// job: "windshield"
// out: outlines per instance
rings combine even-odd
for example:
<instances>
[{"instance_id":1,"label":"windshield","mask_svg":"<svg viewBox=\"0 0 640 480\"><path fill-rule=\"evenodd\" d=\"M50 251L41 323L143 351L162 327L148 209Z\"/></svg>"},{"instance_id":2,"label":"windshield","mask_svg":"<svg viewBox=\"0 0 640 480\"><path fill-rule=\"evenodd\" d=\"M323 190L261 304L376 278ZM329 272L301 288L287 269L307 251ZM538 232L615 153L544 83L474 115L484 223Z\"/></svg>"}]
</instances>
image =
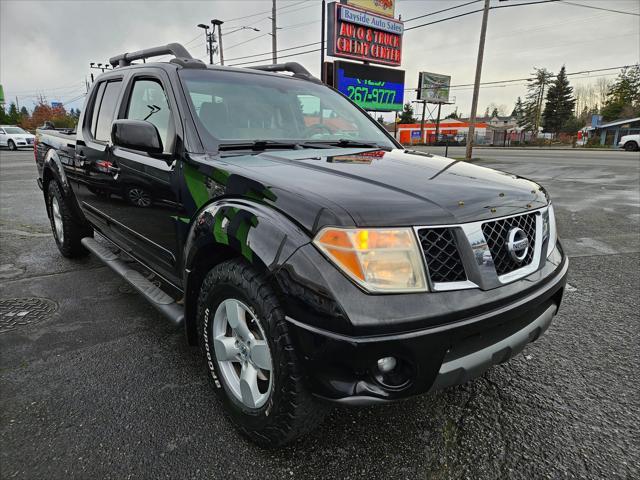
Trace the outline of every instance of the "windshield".
<instances>
[{"instance_id":1,"label":"windshield","mask_svg":"<svg viewBox=\"0 0 640 480\"><path fill-rule=\"evenodd\" d=\"M27 132L22 129L18 127L6 127L4 129L7 134L26 134Z\"/></svg>"},{"instance_id":2,"label":"windshield","mask_svg":"<svg viewBox=\"0 0 640 480\"><path fill-rule=\"evenodd\" d=\"M205 143L213 142L266 141L336 142L340 140L350 140L375 144L390 148L396 147L371 118L361 112L340 94L323 85L304 80L279 76L224 71L182 70L180 73L199 129L204 131Z\"/></svg>"}]
</instances>

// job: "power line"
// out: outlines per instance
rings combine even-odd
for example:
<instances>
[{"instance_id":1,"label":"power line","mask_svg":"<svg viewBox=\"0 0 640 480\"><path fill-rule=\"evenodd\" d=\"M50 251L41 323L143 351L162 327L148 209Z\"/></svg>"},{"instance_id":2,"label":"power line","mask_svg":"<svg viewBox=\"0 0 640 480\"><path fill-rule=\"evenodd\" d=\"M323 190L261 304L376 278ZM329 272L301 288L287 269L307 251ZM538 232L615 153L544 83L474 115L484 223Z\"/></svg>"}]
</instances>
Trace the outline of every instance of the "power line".
<instances>
[{"instance_id":1,"label":"power line","mask_svg":"<svg viewBox=\"0 0 640 480\"><path fill-rule=\"evenodd\" d=\"M257 13L234 18L225 20L225 23L235 22L236 21L254 17L265 14L271 14L273 10L269 9L271 10L258 12ZM306 0L301 1L293 4L281 6L276 10L280 11L286 9L296 7L294 6L300 5L304 3L310 3Z\"/></svg>"},{"instance_id":2,"label":"power line","mask_svg":"<svg viewBox=\"0 0 640 480\"><path fill-rule=\"evenodd\" d=\"M17 95L24 94L33 93L48 92L58 90L64 90L73 88L78 86L79 84L78 82L74 83L74 84L66 86L54 87L36 90L21 90L23 91L11 92L14 94L19 94ZM81 83L84 85L84 82Z\"/></svg>"},{"instance_id":3,"label":"power line","mask_svg":"<svg viewBox=\"0 0 640 480\"><path fill-rule=\"evenodd\" d=\"M575 72L566 73L567 76L590 74L591 73L603 72L613 70L617 70L634 66L635 65L625 65L621 66L613 67L595 69L583 70ZM480 85L485 86L491 85L502 86L507 86L499 84L503 84L533 80L536 77L527 77L525 78L521 78L495 81L481 82ZM466 84L450 85L451 89L467 87L474 87L473 83ZM405 88L404 91L413 91L417 90L417 86L413 88ZM558 75L554 75L550 78L554 78ZM585 79L589 77L581 77Z\"/></svg>"},{"instance_id":4,"label":"power line","mask_svg":"<svg viewBox=\"0 0 640 480\"><path fill-rule=\"evenodd\" d=\"M63 103L62 102L62 106L69 105L67 104L73 103L78 100L79 100L87 95L86 93L83 94L77 97L67 101Z\"/></svg>"},{"instance_id":5,"label":"power line","mask_svg":"<svg viewBox=\"0 0 640 480\"><path fill-rule=\"evenodd\" d=\"M459 8L482 1L483 0L474 0L469 2L451 7L433 12L403 20L406 23L414 20L431 16L444 12Z\"/></svg>"},{"instance_id":6,"label":"power line","mask_svg":"<svg viewBox=\"0 0 640 480\"><path fill-rule=\"evenodd\" d=\"M313 42L308 44L304 44L296 46L278 50L278 53L292 50L300 48L303 48L316 45L318 45L322 42ZM258 57L260 56L271 55L271 52L266 52L264 53L263 53L248 55L231 59L229 59L229 61L233 61L238 60L249 58Z\"/></svg>"},{"instance_id":7,"label":"power line","mask_svg":"<svg viewBox=\"0 0 640 480\"><path fill-rule=\"evenodd\" d=\"M317 48L319 49L308 50L308 51L294 53L292 54L279 56L278 58L286 58L294 56L303 55L316 52L318 52L322 49ZM268 61L270 59L259 59L252 61L239 63L227 66L239 66L251 64L256 63L260 63Z\"/></svg>"},{"instance_id":8,"label":"power line","mask_svg":"<svg viewBox=\"0 0 640 480\"><path fill-rule=\"evenodd\" d=\"M404 29L405 32L408 31L427 26L458 18L478 13L483 11L483 9L478 9L462 13L457 15L410 27ZM540 4L557 2L561 0L540 0L536 1L505 5L501 5L489 7L490 10L494 9L516 7L539 4Z\"/></svg>"},{"instance_id":9,"label":"power line","mask_svg":"<svg viewBox=\"0 0 640 480\"><path fill-rule=\"evenodd\" d=\"M524 86L528 85L528 81L524 83L513 83L507 84L489 85L483 88L491 88L505 88L519 86ZM597 75L587 75L578 77L574 77L573 80L587 79L618 75L618 72L612 73L605 73ZM466 87L451 87L451 90L455 90L457 91L464 90L468 90L474 87Z\"/></svg>"},{"instance_id":10,"label":"power line","mask_svg":"<svg viewBox=\"0 0 640 480\"><path fill-rule=\"evenodd\" d=\"M270 35L270 33L265 33L260 35L259 35L238 43L233 44L225 48L227 51L232 48L249 43L257 39Z\"/></svg>"},{"instance_id":11,"label":"power line","mask_svg":"<svg viewBox=\"0 0 640 480\"><path fill-rule=\"evenodd\" d=\"M569 5L587 8L593 9L610 12L623 14L635 16L640 16L640 13L631 12L612 9L607 8L581 4L568 1L561 0L561 2Z\"/></svg>"}]
</instances>

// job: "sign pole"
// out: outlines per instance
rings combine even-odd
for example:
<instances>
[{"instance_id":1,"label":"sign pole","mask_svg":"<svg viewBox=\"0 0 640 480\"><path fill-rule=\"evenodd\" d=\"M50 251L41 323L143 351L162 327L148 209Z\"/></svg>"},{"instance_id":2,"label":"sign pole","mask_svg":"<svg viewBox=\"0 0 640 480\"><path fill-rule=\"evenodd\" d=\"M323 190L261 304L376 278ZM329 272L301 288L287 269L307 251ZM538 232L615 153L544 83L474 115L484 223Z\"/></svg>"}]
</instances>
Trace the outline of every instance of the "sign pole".
<instances>
[{"instance_id":1,"label":"sign pole","mask_svg":"<svg viewBox=\"0 0 640 480\"><path fill-rule=\"evenodd\" d=\"M325 46L325 34L326 12L326 0L322 0L321 5L322 10L321 15L321 42L320 71L321 81L326 82L326 78L325 80L324 76Z\"/></svg>"},{"instance_id":2,"label":"sign pole","mask_svg":"<svg viewBox=\"0 0 640 480\"><path fill-rule=\"evenodd\" d=\"M439 139L439 133L440 127L439 129L440 124L441 108L442 103L438 103L437 119L436 122L435 133L436 143Z\"/></svg>"},{"instance_id":3,"label":"sign pole","mask_svg":"<svg viewBox=\"0 0 640 480\"><path fill-rule=\"evenodd\" d=\"M424 99L422 102L423 106L422 113L420 128L420 140L425 143L424 138L424 125L426 106L426 102Z\"/></svg>"}]
</instances>

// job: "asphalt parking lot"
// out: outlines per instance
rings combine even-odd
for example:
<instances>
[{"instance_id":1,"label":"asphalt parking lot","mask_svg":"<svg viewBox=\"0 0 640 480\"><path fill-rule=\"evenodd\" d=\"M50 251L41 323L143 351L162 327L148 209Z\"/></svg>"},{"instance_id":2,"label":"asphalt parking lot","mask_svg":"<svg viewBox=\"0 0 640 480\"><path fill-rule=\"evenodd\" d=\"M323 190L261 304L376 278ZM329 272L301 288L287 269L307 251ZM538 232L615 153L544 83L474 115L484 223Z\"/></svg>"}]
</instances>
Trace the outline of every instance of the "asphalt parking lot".
<instances>
[{"instance_id":1,"label":"asphalt parking lot","mask_svg":"<svg viewBox=\"0 0 640 480\"><path fill-rule=\"evenodd\" d=\"M527 347L520 356L466 385L390 406L361 409L337 408L313 435L281 451L264 451L244 441L223 416L222 409L209 386L198 350L187 346L182 335L106 267L91 258L75 261L61 258L55 246L36 179L32 152L0 152L0 300L37 297L46 299L41 320L17 326L3 318L0 327L0 477L9 479L108 478L545 478L639 478L640 372L640 153L605 151L546 151L477 149L478 163L529 177L547 186L556 206L560 235L571 258L569 284L562 309L545 336ZM450 156L462 156L462 149L451 149Z\"/></svg>"}]
</instances>

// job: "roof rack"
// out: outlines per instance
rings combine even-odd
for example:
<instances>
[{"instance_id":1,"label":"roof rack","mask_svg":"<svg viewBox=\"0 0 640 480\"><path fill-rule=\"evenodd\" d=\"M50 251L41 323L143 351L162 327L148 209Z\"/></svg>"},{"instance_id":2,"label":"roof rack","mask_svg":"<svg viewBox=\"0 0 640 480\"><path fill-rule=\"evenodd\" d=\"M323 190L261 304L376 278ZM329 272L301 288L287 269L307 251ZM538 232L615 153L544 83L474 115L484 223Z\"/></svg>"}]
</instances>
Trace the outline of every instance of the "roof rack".
<instances>
[{"instance_id":1,"label":"roof rack","mask_svg":"<svg viewBox=\"0 0 640 480\"><path fill-rule=\"evenodd\" d=\"M155 47L134 52L120 54L109 59L110 64L114 67L125 67L130 65L132 61L137 60L150 58L163 55L174 55L175 58L171 60L171 63L175 63L185 68L206 68L206 65L200 60L193 58L185 48L185 47L178 43L171 43L164 46Z\"/></svg>"},{"instance_id":2,"label":"roof rack","mask_svg":"<svg viewBox=\"0 0 640 480\"><path fill-rule=\"evenodd\" d=\"M322 83L319 79L315 78L307 69L300 64L296 62L289 62L281 64L275 64L252 66L246 68L252 69L271 72L292 72L294 77L302 78L308 80L318 83Z\"/></svg>"}]
</instances>

